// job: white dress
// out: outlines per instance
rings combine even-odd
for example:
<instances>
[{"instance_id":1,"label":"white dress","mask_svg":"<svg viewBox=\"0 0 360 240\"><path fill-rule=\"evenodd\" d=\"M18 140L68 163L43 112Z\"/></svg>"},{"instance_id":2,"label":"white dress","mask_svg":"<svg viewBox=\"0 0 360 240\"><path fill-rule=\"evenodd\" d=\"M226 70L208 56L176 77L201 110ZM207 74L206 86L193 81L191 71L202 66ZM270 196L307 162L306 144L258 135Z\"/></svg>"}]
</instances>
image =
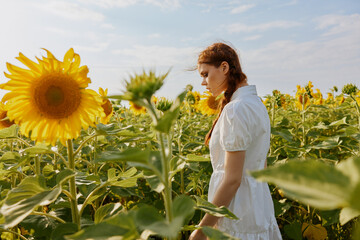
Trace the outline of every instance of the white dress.
<instances>
[{"instance_id":1,"label":"white dress","mask_svg":"<svg viewBox=\"0 0 360 240\"><path fill-rule=\"evenodd\" d=\"M242 240L275 240L282 239L275 217L273 203L269 188L267 183L257 181L247 173L247 171L263 169L266 159L270 144L270 123L268 113L266 109L257 94L255 84L238 88L234 93L230 101L224 108L213 130L209 144L211 161L213 170L209 186L208 201L212 202L216 191L222 180L224 173L224 169L225 151L239 151L246 150L243 174L241 184L227 209L231 211L240 219L232 220L228 218L220 218L217 225L218 229Z\"/></svg>"}]
</instances>

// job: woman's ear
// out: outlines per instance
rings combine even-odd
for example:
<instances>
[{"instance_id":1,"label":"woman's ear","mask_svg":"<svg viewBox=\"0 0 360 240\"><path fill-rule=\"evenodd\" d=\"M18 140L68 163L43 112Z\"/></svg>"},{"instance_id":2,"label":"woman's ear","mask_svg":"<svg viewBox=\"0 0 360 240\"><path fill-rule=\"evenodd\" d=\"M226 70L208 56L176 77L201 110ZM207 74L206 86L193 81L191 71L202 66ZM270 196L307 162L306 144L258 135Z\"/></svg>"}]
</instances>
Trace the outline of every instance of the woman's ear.
<instances>
[{"instance_id":1,"label":"woman's ear","mask_svg":"<svg viewBox=\"0 0 360 240\"><path fill-rule=\"evenodd\" d=\"M221 70L222 70L224 74L228 74L229 70L229 66L228 62L224 61L221 63Z\"/></svg>"}]
</instances>

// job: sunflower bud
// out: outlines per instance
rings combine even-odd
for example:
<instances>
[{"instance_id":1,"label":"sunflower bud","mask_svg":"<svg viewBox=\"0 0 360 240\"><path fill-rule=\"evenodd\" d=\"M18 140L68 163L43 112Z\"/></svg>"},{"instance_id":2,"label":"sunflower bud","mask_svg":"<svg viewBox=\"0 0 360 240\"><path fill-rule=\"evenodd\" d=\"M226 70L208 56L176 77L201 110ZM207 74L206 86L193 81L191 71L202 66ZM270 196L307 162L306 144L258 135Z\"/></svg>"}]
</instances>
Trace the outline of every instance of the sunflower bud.
<instances>
[{"instance_id":1,"label":"sunflower bud","mask_svg":"<svg viewBox=\"0 0 360 240\"><path fill-rule=\"evenodd\" d=\"M170 109L173 103L169 100L163 97L162 96L158 102L157 101L156 108L159 110L163 112L164 112Z\"/></svg>"},{"instance_id":2,"label":"sunflower bud","mask_svg":"<svg viewBox=\"0 0 360 240\"><path fill-rule=\"evenodd\" d=\"M355 95L358 90L359 89L355 86L357 85L352 84L348 84L344 86L342 90L342 93L349 95Z\"/></svg>"},{"instance_id":3,"label":"sunflower bud","mask_svg":"<svg viewBox=\"0 0 360 240\"><path fill-rule=\"evenodd\" d=\"M193 90L193 86L190 84L189 83L186 87L186 91L187 90L191 92Z\"/></svg>"},{"instance_id":4,"label":"sunflower bud","mask_svg":"<svg viewBox=\"0 0 360 240\"><path fill-rule=\"evenodd\" d=\"M164 82L164 80L167 76L169 72L163 75L157 76L155 74L152 70L148 74L144 71L141 75L135 74L135 76L130 76L130 80L125 82L126 84L126 91L124 95L126 96L127 100L133 101L135 102L140 100L145 99L149 102L151 101L151 98L154 93L161 88Z\"/></svg>"}]
</instances>

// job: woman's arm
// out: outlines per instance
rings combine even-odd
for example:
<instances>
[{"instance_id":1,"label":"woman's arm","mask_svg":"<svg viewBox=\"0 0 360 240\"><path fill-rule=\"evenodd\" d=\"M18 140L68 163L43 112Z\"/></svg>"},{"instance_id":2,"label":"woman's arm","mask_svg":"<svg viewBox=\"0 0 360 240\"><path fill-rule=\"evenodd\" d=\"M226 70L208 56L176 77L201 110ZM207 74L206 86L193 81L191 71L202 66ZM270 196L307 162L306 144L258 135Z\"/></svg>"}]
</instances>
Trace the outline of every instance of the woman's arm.
<instances>
[{"instance_id":1,"label":"woman's arm","mask_svg":"<svg viewBox=\"0 0 360 240\"><path fill-rule=\"evenodd\" d=\"M236 151L234 152L226 152L225 159L224 173L224 177L221 183L216 192L212 203L217 206L228 206L235 195L237 191L240 186L242 177L243 169L245 158L245 151ZM211 227L215 226L219 218L206 213L199 225L202 226L211 226ZM204 239L204 236L201 231L195 230L189 239Z\"/></svg>"}]
</instances>

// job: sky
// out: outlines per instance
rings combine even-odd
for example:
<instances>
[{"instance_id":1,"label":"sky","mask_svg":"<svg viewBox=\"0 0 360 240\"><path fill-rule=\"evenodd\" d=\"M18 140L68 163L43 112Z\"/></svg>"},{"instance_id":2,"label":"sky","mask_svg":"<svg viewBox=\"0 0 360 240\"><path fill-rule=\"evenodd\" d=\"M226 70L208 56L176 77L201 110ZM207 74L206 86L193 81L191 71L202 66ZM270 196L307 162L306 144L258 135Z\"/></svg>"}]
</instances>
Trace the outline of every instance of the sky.
<instances>
[{"instance_id":1,"label":"sky","mask_svg":"<svg viewBox=\"0 0 360 240\"><path fill-rule=\"evenodd\" d=\"M99 87L109 88L109 94L121 94L124 89L124 81L136 73L153 70L159 75L171 71L162 88L155 95L173 98L185 89L187 84L194 85L194 90L202 92L206 89L200 85L202 80L197 71L190 70L196 67L197 55L210 44L221 41L230 44L238 51L243 70L248 77L248 83L256 85L259 96L271 94L274 89L294 95L297 85L304 86L310 81L325 94L335 85L340 89L346 84L353 83L360 87L360 0L166 0L18 0L0 0L0 84L9 80L3 75L7 62L24 67L16 58L21 52L31 59L45 55L44 47L52 52L58 59L62 59L67 49L72 48L81 56L81 64L89 67L89 76L93 82L88 87L97 91ZM7 92L1 89L0 96Z\"/></svg>"}]
</instances>

